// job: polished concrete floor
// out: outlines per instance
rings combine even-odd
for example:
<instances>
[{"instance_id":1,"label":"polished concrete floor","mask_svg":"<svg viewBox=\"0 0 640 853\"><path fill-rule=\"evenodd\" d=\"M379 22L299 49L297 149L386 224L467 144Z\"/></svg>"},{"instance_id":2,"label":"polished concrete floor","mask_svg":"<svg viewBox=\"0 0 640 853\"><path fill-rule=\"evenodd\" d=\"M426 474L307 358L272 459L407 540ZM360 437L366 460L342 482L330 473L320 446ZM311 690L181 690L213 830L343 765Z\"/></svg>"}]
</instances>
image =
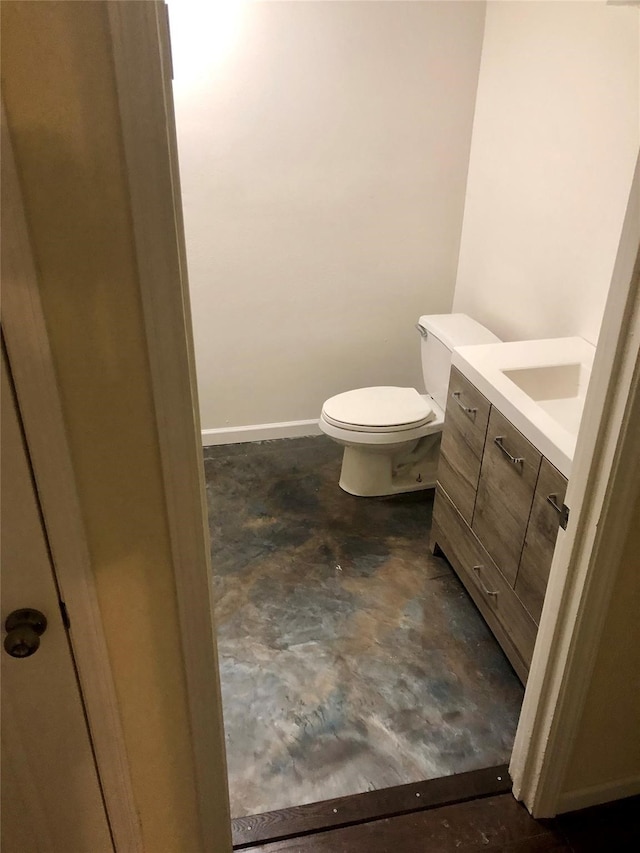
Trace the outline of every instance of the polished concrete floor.
<instances>
[{"instance_id":1,"label":"polished concrete floor","mask_svg":"<svg viewBox=\"0 0 640 853\"><path fill-rule=\"evenodd\" d=\"M431 556L428 547L432 492L366 500L348 495L338 488L341 449L324 436L206 448L204 454L215 588L220 664L232 814L236 817L495 765L508 761L524 691L483 620L445 560Z\"/></svg>"}]
</instances>

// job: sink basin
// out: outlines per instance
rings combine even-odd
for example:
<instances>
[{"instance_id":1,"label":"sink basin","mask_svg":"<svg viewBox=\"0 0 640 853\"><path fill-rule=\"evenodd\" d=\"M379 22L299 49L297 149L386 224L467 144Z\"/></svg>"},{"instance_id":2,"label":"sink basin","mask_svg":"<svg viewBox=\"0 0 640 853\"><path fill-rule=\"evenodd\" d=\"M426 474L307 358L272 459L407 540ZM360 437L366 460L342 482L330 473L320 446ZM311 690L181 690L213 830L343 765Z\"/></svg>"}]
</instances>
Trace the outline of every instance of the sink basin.
<instances>
[{"instance_id":1,"label":"sink basin","mask_svg":"<svg viewBox=\"0 0 640 853\"><path fill-rule=\"evenodd\" d=\"M503 370L503 374L534 401L565 429L577 434L580 424L586 393L590 378L590 369L583 363L572 363L570 364Z\"/></svg>"},{"instance_id":2,"label":"sink basin","mask_svg":"<svg viewBox=\"0 0 640 853\"><path fill-rule=\"evenodd\" d=\"M579 337L573 337L458 347L452 355L452 364L459 370L521 431L525 437L565 475L569 476L579 429L595 351L593 346Z\"/></svg>"}]
</instances>

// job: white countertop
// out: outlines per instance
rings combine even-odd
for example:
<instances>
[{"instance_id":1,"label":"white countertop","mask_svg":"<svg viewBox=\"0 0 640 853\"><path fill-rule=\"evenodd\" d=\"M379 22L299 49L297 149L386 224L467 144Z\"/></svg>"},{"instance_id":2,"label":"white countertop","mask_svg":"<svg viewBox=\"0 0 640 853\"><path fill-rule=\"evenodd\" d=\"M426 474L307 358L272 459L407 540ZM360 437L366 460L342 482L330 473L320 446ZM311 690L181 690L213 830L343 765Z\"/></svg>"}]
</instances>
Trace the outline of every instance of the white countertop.
<instances>
[{"instance_id":1,"label":"white countertop","mask_svg":"<svg viewBox=\"0 0 640 853\"><path fill-rule=\"evenodd\" d=\"M562 338L488 344L457 347L452 354L452 364L489 399L516 428L567 478L570 473L578 431L596 347L579 337Z\"/></svg>"}]
</instances>

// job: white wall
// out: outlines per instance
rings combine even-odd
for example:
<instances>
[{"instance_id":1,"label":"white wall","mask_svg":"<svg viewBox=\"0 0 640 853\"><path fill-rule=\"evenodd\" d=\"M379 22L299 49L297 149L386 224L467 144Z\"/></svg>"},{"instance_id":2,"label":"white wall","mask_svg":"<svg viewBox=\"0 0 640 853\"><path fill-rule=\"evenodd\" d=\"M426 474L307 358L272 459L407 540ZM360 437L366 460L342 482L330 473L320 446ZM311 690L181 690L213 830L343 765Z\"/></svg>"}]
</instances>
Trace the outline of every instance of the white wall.
<instances>
[{"instance_id":1,"label":"white wall","mask_svg":"<svg viewBox=\"0 0 640 853\"><path fill-rule=\"evenodd\" d=\"M202 422L203 429L317 418L324 398L346 389L371 384L420 384L419 340L412 326L420 314L449 311L453 300L485 3L343 2L284 2L251 4L240 17L216 21L204 19L238 4L198 4L197 15L185 0L170 0L177 125Z\"/></svg>"},{"instance_id":2,"label":"white wall","mask_svg":"<svg viewBox=\"0 0 640 853\"><path fill-rule=\"evenodd\" d=\"M589 2L488 2L472 144L458 276L453 308L472 314L505 340L577 335L596 343L638 150L639 128L639 60L640 12L636 9Z\"/></svg>"}]
</instances>

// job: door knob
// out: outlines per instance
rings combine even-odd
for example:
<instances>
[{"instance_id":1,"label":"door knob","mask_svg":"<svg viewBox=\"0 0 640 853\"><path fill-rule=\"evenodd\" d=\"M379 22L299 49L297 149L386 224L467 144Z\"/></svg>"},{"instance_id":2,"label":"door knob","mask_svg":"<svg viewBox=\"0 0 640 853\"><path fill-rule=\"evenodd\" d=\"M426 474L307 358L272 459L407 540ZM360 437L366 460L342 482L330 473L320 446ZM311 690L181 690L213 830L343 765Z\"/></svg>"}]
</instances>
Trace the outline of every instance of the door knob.
<instances>
[{"instance_id":1,"label":"door knob","mask_svg":"<svg viewBox=\"0 0 640 853\"><path fill-rule=\"evenodd\" d=\"M41 612L28 608L14 610L6 619L5 626L7 633L4 640L4 647L7 653L13 657L22 658L30 656L36 652L40 644L40 637L45 631L47 627L47 619Z\"/></svg>"}]
</instances>

